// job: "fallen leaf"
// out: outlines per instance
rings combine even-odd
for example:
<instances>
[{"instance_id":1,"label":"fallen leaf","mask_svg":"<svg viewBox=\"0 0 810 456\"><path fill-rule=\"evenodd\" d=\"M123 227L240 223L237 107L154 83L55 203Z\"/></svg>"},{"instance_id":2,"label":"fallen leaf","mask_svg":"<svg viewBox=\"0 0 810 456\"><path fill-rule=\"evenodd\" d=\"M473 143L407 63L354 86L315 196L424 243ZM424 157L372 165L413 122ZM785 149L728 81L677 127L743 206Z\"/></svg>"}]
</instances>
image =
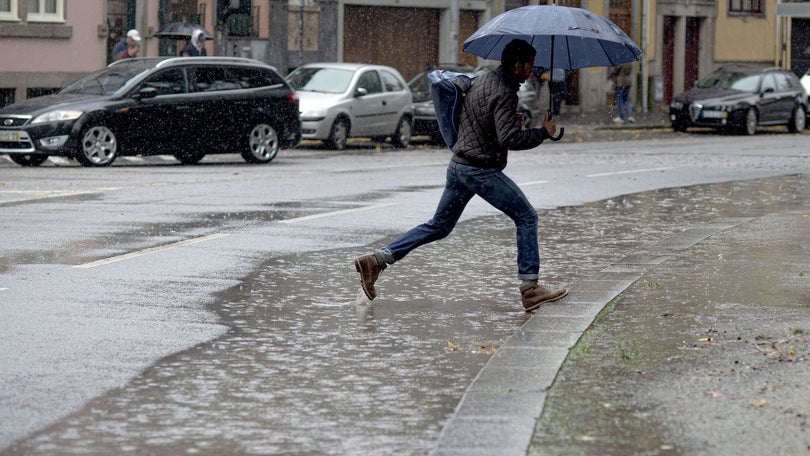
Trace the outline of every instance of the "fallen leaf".
<instances>
[{"instance_id":1,"label":"fallen leaf","mask_svg":"<svg viewBox=\"0 0 810 456\"><path fill-rule=\"evenodd\" d=\"M711 397L716 398L724 397L724 393L723 393L719 391L712 390L709 390L705 391L705 394Z\"/></svg>"},{"instance_id":2,"label":"fallen leaf","mask_svg":"<svg viewBox=\"0 0 810 456\"><path fill-rule=\"evenodd\" d=\"M764 406L768 404L767 400L763 399L763 400L756 402L752 403L752 406L759 408Z\"/></svg>"}]
</instances>

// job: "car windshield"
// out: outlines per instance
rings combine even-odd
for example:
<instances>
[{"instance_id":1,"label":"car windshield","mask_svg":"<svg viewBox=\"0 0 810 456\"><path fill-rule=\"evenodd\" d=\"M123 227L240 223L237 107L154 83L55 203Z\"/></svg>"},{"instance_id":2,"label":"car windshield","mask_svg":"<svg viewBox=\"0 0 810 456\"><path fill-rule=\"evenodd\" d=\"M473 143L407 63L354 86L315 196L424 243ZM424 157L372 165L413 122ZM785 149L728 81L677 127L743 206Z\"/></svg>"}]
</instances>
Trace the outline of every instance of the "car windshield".
<instances>
[{"instance_id":1,"label":"car windshield","mask_svg":"<svg viewBox=\"0 0 810 456\"><path fill-rule=\"evenodd\" d=\"M291 86L298 91L305 91L331 93L344 93L348 88L354 75L354 71L342 69L330 68L321 68L309 67L307 68L299 68L289 75L287 79Z\"/></svg>"},{"instance_id":2,"label":"car windshield","mask_svg":"<svg viewBox=\"0 0 810 456\"><path fill-rule=\"evenodd\" d=\"M110 66L89 74L70 84L63 88L59 93L99 95L108 95L113 93L125 86L138 75L145 71L150 67L154 66L154 63L148 64L141 62L133 62L133 64L118 64Z\"/></svg>"},{"instance_id":3,"label":"car windshield","mask_svg":"<svg viewBox=\"0 0 810 456\"><path fill-rule=\"evenodd\" d=\"M759 89L760 75L746 72L722 71L716 71L698 82L696 86L700 88L710 88L731 89L749 92L755 92Z\"/></svg>"}]
</instances>

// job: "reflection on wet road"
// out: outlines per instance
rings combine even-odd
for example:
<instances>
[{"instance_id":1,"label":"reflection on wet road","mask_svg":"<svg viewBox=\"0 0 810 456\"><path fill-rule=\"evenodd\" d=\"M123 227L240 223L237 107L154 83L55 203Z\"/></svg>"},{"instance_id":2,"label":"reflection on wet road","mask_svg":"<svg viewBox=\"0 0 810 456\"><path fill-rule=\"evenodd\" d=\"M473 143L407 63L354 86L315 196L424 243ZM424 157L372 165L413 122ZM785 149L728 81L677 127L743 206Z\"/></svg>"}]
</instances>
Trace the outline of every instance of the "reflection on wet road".
<instances>
[{"instance_id":1,"label":"reflection on wet road","mask_svg":"<svg viewBox=\"0 0 810 456\"><path fill-rule=\"evenodd\" d=\"M9 449L5 454L156 454L425 454L430 450L459 399L492 352L528 318L521 308L516 290L514 228L506 217L497 215L464 222L448 239L423 247L383 273L378 283L379 298L370 306L353 305L358 285L351 258L363 252L342 249L270 259L239 285L221 294L210 307L230 330L220 338L161 360L123 387L91 402L82 410ZM583 206L540 211L541 275L553 285L568 285L590 276L620 258L699 223L719 217L751 217L766 214L775 205L788 205L801 191L802 179L790 177L677 188L615 198Z\"/></svg>"}]
</instances>

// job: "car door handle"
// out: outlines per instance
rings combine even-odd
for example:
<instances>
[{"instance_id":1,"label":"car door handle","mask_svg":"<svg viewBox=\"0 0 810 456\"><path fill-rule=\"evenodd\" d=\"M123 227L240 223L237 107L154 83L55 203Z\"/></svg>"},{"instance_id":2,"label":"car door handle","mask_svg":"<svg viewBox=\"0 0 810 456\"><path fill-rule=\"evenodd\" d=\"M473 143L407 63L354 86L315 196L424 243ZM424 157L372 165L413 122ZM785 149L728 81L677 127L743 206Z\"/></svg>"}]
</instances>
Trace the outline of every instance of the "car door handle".
<instances>
[{"instance_id":1,"label":"car door handle","mask_svg":"<svg viewBox=\"0 0 810 456\"><path fill-rule=\"evenodd\" d=\"M176 106L176 109L180 111L190 110L191 108L191 106L183 105L180 105Z\"/></svg>"}]
</instances>

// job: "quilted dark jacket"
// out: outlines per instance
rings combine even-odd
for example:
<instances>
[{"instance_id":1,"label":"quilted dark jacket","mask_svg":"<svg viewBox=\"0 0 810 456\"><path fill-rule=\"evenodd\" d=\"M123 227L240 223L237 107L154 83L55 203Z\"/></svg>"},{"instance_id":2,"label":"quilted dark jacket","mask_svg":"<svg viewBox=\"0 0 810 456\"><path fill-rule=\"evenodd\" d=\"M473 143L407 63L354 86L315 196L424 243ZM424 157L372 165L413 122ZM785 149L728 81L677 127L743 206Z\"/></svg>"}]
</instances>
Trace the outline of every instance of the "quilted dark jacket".
<instances>
[{"instance_id":1,"label":"quilted dark jacket","mask_svg":"<svg viewBox=\"0 0 810 456\"><path fill-rule=\"evenodd\" d=\"M453 149L454 154L452 160L459 163L477 167L502 169L506 167L508 150L522 150L534 148L543 142L549 135L544 128L521 129L517 116L519 82L508 79L501 67L479 76L466 95L461 115L458 133L458 140Z\"/></svg>"}]
</instances>

